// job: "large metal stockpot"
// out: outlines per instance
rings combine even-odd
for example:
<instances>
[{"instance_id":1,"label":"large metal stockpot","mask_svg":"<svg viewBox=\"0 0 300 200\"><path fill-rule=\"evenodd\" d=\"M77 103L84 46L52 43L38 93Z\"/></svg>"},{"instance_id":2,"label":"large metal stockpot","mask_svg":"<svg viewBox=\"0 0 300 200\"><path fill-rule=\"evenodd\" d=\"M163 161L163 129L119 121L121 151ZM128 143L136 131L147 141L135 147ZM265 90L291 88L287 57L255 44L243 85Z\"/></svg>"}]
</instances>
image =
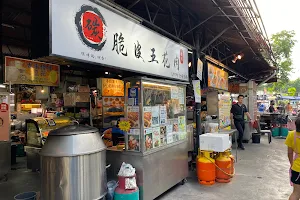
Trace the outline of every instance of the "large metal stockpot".
<instances>
[{"instance_id":1,"label":"large metal stockpot","mask_svg":"<svg viewBox=\"0 0 300 200\"><path fill-rule=\"evenodd\" d=\"M88 126L80 125L70 125L49 132L49 134L45 144L42 149L41 154L41 196L42 200L94 200L103 198L107 192L106 183L107 185L106 168L106 148L98 131L98 129Z\"/></svg>"}]
</instances>

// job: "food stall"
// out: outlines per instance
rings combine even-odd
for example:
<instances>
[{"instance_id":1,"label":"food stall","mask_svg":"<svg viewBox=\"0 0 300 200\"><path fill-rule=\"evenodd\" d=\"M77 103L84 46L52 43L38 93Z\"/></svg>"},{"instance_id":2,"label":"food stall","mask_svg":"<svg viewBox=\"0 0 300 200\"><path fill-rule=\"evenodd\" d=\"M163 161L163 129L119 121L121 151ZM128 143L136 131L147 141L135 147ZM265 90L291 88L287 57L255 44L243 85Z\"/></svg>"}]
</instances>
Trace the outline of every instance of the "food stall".
<instances>
[{"instance_id":1,"label":"food stall","mask_svg":"<svg viewBox=\"0 0 300 200\"><path fill-rule=\"evenodd\" d=\"M126 147L125 151L115 151L108 149L107 156L107 163L111 164L111 168L108 172L108 178L114 178L123 162L130 163L136 168L137 176L137 182L141 191L140 196L146 200L155 198L176 184L185 179L188 175L187 135L186 128L186 107L185 92L186 88L185 83L145 78L131 78L126 80L125 109L125 115L130 123L130 130L126 133L125 140Z\"/></svg>"},{"instance_id":2,"label":"food stall","mask_svg":"<svg viewBox=\"0 0 300 200\"><path fill-rule=\"evenodd\" d=\"M33 171L41 169L40 168L40 156L39 154L42 148L46 141L49 132L52 130L68 125L72 123L71 119L67 117L60 117L52 119L48 118L38 117L39 118L27 119L26 122L26 128L25 141L26 145L25 148L27 159L27 167L28 169L32 169Z\"/></svg>"},{"instance_id":3,"label":"food stall","mask_svg":"<svg viewBox=\"0 0 300 200\"><path fill-rule=\"evenodd\" d=\"M226 91L228 91L228 73L225 71L219 68L211 62L207 62L208 70L208 85L209 89L206 95L207 109L207 115L212 117L208 121L206 128L206 132L218 132L219 129L223 129L229 127L231 124L230 114L231 104L231 100L230 93Z\"/></svg>"}]
</instances>

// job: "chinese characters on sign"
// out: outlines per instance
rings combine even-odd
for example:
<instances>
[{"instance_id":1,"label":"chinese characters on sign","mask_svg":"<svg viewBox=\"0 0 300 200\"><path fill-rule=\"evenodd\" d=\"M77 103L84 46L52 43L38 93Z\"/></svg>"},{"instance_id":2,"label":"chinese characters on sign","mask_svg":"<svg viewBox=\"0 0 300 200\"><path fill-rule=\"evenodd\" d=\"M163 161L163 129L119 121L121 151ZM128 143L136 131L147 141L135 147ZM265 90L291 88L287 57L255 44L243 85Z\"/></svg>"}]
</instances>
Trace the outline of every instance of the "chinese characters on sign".
<instances>
[{"instance_id":1,"label":"chinese characters on sign","mask_svg":"<svg viewBox=\"0 0 300 200\"><path fill-rule=\"evenodd\" d=\"M116 96L124 96L124 82L122 80L114 79L103 78L101 79L102 83L102 96L109 96L113 97Z\"/></svg>"},{"instance_id":2,"label":"chinese characters on sign","mask_svg":"<svg viewBox=\"0 0 300 200\"><path fill-rule=\"evenodd\" d=\"M81 10L76 14L75 19L75 23L77 27L78 33L83 43L89 47L95 50L99 51L103 48L105 44L107 39L106 36L106 23L102 15L99 10L90 6L84 5L82 7L81 5Z\"/></svg>"},{"instance_id":3,"label":"chinese characters on sign","mask_svg":"<svg viewBox=\"0 0 300 200\"><path fill-rule=\"evenodd\" d=\"M60 56L92 63L113 67L123 70L129 70L144 74L186 81L189 81L188 72L188 49L182 45L171 40L153 31L148 29L141 24L135 22L98 4L93 1L83 0L64 0L64 4L59 0L50 0L51 4L50 12L52 26L51 33L50 55ZM62 32L69 34L62 35Z\"/></svg>"},{"instance_id":4,"label":"chinese characters on sign","mask_svg":"<svg viewBox=\"0 0 300 200\"><path fill-rule=\"evenodd\" d=\"M118 55L119 54L121 53L123 56L127 56L127 50L125 50L124 42L124 38L122 33L118 34L119 33L115 33L114 36L114 42L112 51L116 51Z\"/></svg>"},{"instance_id":5,"label":"chinese characters on sign","mask_svg":"<svg viewBox=\"0 0 300 200\"><path fill-rule=\"evenodd\" d=\"M60 69L58 65L49 64L47 63L29 60L11 57L5 57L5 81L6 83L17 84L40 85L51 86L57 86L59 85L60 75Z\"/></svg>"}]
</instances>

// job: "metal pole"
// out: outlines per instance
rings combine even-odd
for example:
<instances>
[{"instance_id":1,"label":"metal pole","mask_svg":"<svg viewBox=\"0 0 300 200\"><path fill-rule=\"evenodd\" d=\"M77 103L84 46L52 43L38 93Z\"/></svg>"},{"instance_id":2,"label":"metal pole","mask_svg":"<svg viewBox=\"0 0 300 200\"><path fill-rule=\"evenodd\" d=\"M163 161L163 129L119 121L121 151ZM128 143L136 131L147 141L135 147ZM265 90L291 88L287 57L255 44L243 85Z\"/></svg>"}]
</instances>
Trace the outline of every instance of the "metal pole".
<instances>
[{"instance_id":1,"label":"metal pole","mask_svg":"<svg viewBox=\"0 0 300 200\"><path fill-rule=\"evenodd\" d=\"M200 146L199 141L199 137L201 133L201 105L200 103L196 103L196 110L195 108L196 114L196 151L197 153ZM200 56L200 42L199 33L196 33L196 39L195 37L196 47L196 51L194 51L193 58L193 62L194 62L193 66L195 70L194 69L194 74L193 78L194 80L197 79L196 72L197 74L197 64L198 59Z\"/></svg>"}]
</instances>

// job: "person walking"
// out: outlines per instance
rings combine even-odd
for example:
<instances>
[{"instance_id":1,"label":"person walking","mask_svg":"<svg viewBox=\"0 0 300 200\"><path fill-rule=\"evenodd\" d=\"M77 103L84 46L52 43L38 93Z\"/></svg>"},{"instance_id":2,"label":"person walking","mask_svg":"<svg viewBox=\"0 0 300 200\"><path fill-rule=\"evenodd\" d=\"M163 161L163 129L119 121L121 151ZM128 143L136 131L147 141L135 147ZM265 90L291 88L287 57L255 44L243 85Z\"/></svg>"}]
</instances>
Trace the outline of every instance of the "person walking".
<instances>
[{"instance_id":1,"label":"person walking","mask_svg":"<svg viewBox=\"0 0 300 200\"><path fill-rule=\"evenodd\" d=\"M233 105L232 104L231 113L231 118L232 124L234 124L239 133L238 142L238 148L245 150L245 147L244 147L242 142L244 133L245 125L245 114L247 115L248 119L248 120L252 121L251 117L248 111L246 106L243 103L244 97L243 95L239 95L238 98L238 103Z\"/></svg>"},{"instance_id":2,"label":"person walking","mask_svg":"<svg viewBox=\"0 0 300 200\"><path fill-rule=\"evenodd\" d=\"M289 198L289 200L299 200L300 198L300 159L299 155L300 149L300 118L298 117L295 122L296 128L295 132L290 132L287 137L285 143L287 145L288 149L288 157L290 164L290 180L291 184L293 187L293 191Z\"/></svg>"}]
</instances>

